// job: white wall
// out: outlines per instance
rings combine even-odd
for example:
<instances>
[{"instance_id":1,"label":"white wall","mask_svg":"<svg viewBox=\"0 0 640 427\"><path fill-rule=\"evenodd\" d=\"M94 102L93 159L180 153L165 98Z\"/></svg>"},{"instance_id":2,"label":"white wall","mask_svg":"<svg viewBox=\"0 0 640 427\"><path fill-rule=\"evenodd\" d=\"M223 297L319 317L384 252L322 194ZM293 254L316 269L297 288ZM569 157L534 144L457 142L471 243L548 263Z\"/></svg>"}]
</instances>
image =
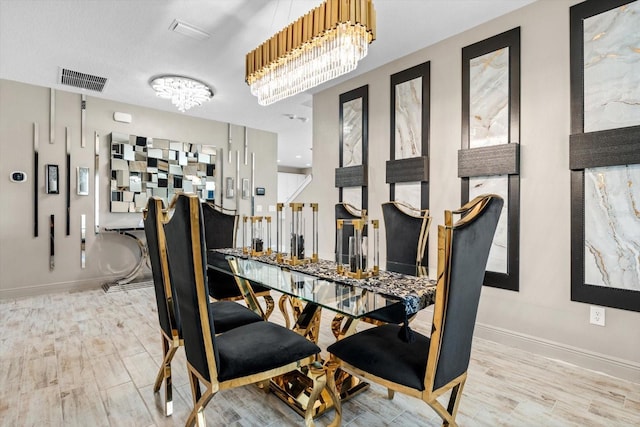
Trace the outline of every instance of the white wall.
<instances>
[{"instance_id":1,"label":"white wall","mask_svg":"<svg viewBox=\"0 0 640 427\"><path fill-rule=\"evenodd\" d=\"M80 95L58 90L56 94L55 144L49 144L49 89L0 79L0 205L4 207L0 213L0 298L27 295L66 289L85 289L109 282L129 271L136 263L137 247L133 240L109 233L94 234L94 132L100 134L100 227L138 225L143 215L139 213L109 213L110 159L109 133L115 132L213 145L224 148L224 165L217 164L217 171L223 166L224 176L236 176L235 150L240 152L240 178L250 178L251 160L247 166L243 163L244 127L232 125L232 140L233 164L227 163L227 124L188 116L124 104L88 96L86 114L86 148L80 148ZM256 206L275 205L277 192L277 134L248 129L249 151L256 153L256 186L265 187L267 196L256 197ZM33 122L38 122L40 131L39 187L39 237L33 237ZM64 135L65 127L70 127L72 136L71 235L65 236L65 184L66 168ZM44 166L48 163L59 165L61 192L57 196L44 193ZM75 169L78 165L91 167L90 196L76 196ZM86 269L80 269L80 214L87 214L87 246ZM49 251L48 222L50 213L55 215L55 270L49 271ZM24 170L29 176L28 182L21 184L8 182L11 170ZM113 111L128 112L134 117L131 124L113 122ZM251 214L251 201L240 199L239 210L240 214ZM235 208L235 200L224 199L224 207Z\"/></svg>"},{"instance_id":2,"label":"white wall","mask_svg":"<svg viewBox=\"0 0 640 427\"><path fill-rule=\"evenodd\" d=\"M518 26L521 30L521 216L520 292L513 292L487 287L483 288L476 334L640 382L640 313L606 308L606 327L589 325L589 305L570 301L570 176L568 156L570 126L569 57L569 9L577 0L543 0L429 47L315 95L313 125L313 182L298 199L319 202L321 231L319 247L321 257L331 259L334 246L333 206L338 200L338 191L334 187L334 169L338 166L339 116L339 94L369 84L369 206L371 218L382 218L381 204L389 199L389 190L385 180L385 162L388 158L389 130L390 75L426 61L431 61L430 174L430 208L434 219L431 234L435 236L438 224L443 223L443 211L460 205L460 180L457 176L457 153L461 144L461 48ZM437 239L430 238L429 255L432 276L437 256ZM380 232L381 246L384 249L384 232ZM382 250L381 265L385 264L385 254Z\"/></svg>"}]
</instances>

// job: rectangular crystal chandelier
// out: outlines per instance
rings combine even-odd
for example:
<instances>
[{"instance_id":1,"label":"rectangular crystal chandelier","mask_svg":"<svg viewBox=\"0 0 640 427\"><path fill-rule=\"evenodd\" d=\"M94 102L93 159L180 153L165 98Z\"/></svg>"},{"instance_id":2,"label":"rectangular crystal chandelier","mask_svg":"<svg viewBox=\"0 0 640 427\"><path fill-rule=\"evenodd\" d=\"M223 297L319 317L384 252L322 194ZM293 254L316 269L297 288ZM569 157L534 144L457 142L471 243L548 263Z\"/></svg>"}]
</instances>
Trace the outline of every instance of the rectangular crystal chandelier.
<instances>
[{"instance_id":1,"label":"rectangular crystal chandelier","mask_svg":"<svg viewBox=\"0 0 640 427\"><path fill-rule=\"evenodd\" d=\"M375 38L376 14L371 0L326 0L323 4L310 11L260 45L246 56L246 82L250 85L251 93L257 97L260 105L268 105L316 86L355 69L359 60L367 56L368 46Z\"/></svg>"}]
</instances>

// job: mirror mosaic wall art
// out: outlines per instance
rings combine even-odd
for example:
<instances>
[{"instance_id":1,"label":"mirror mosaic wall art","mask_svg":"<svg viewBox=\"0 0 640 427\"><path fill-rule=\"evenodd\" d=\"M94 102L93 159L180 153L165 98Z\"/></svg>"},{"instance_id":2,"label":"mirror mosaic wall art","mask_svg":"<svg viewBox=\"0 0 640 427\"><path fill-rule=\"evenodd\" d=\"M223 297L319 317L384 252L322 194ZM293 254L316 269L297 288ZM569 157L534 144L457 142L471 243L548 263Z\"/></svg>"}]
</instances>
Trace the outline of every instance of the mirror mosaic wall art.
<instances>
[{"instance_id":1,"label":"mirror mosaic wall art","mask_svg":"<svg viewBox=\"0 0 640 427\"><path fill-rule=\"evenodd\" d=\"M111 133L111 182L110 190L111 212L142 212L146 205L148 197L155 196L162 198L167 204L177 192L196 193L202 200L215 200L215 179L216 147L212 145L197 144L118 133Z\"/></svg>"}]
</instances>

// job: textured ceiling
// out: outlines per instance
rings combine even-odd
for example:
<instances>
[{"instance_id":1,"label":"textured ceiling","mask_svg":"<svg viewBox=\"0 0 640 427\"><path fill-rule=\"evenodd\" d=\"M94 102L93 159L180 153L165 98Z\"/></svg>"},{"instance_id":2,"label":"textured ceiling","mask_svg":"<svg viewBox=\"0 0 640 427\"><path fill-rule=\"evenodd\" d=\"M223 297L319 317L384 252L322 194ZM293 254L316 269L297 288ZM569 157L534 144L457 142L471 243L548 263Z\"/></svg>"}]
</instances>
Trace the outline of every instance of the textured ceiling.
<instances>
[{"instance_id":1,"label":"textured ceiling","mask_svg":"<svg viewBox=\"0 0 640 427\"><path fill-rule=\"evenodd\" d=\"M0 78L66 90L70 89L57 83L58 69L62 67L109 78L103 93L89 95L162 110L177 111L168 101L156 97L148 84L150 77L162 74L186 75L205 82L213 87L215 95L212 101L188 111L188 115L278 132L280 165L303 167L311 163L312 93L374 68L530 3L535 0L374 0L377 16L377 39L370 47L368 55L354 72L310 91L266 107L259 106L244 81L244 55L295 19L320 4L320 0L13 0L0 0ZM211 34L208 40L196 40L168 30L174 18L189 23ZM305 121L288 118L286 114L309 118Z\"/></svg>"}]
</instances>

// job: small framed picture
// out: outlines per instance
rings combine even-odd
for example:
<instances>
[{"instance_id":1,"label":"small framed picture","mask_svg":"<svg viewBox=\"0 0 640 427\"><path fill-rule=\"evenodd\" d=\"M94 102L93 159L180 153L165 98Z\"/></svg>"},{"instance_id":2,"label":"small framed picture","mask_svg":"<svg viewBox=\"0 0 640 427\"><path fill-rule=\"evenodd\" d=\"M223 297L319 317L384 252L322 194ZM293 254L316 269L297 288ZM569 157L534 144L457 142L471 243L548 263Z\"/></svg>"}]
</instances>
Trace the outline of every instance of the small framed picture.
<instances>
[{"instance_id":1,"label":"small framed picture","mask_svg":"<svg viewBox=\"0 0 640 427\"><path fill-rule=\"evenodd\" d=\"M59 194L58 165L51 164L47 164L45 166L45 170L46 194Z\"/></svg>"},{"instance_id":2,"label":"small framed picture","mask_svg":"<svg viewBox=\"0 0 640 427\"><path fill-rule=\"evenodd\" d=\"M242 198L245 199L249 199L251 194L250 190L250 186L249 179L245 178L243 179L242 180Z\"/></svg>"},{"instance_id":3,"label":"small framed picture","mask_svg":"<svg viewBox=\"0 0 640 427\"><path fill-rule=\"evenodd\" d=\"M77 167L77 195L85 196L89 195L89 174L90 172L89 167Z\"/></svg>"},{"instance_id":4,"label":"small framed picture","mask_svg":"<svg viewBox=\"0 0 640 427\"><path fill-rule=\"evenodd\" d=\"M234 179L231 177L227 177L225 180L225 197L228 198L235 198Z\"/></svg>"}]
</instances>

